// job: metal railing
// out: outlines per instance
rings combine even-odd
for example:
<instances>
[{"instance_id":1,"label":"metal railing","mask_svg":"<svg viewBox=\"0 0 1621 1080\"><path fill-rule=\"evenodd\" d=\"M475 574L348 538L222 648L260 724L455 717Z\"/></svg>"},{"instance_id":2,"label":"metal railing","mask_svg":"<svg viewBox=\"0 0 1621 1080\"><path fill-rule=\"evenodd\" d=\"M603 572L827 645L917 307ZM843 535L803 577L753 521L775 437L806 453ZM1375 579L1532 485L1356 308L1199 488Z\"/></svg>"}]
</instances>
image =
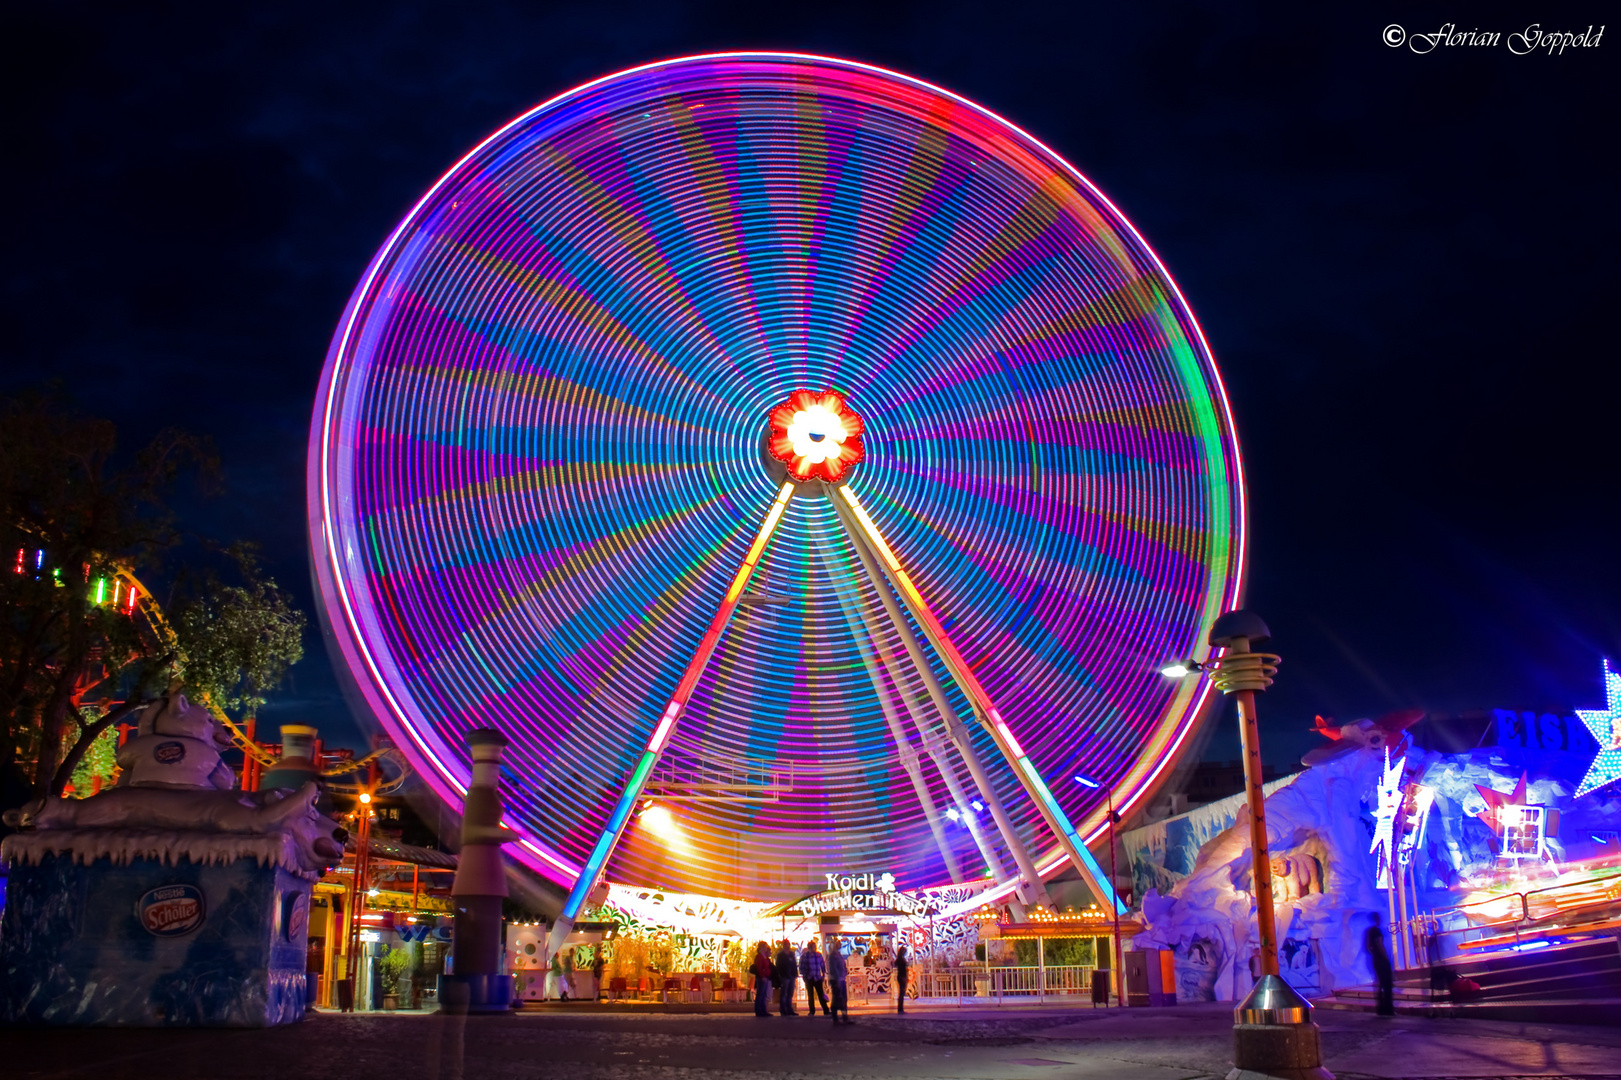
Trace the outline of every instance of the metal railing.
<instances>
[{"instance_id":1,"label":"metal railing","mask_svg":"<svg viewBox=\"0 0 1621 1080\"><path fill-rule=\"evenodd\" d=\"M1465 935L1476 935L1476 941L1511 936L1517 945L1522 935L1546 931L1559 916L1608 915L1613 922L1617 905L1621 903L1621 877L1612 866L1588 877L1536 888L1503 893L1417 915L1394 926L1395 934L1409 934L1415 958L1424 958L1428 952L1425 943L1453 938L1451 952L1444 948L1437 950L1445 960L1465 956L1474 942L1465 940ZM1464 925L1443 927L1449 916L1464 919Z\"/></svg>"},{"instance_id":2,"label":"metal railing","mask_svg":"<svg viewBox=\"0 0 1621 1080\"><path fill-rule=\"evenodd\" d=\"M916 972L908 989L908 997L941 1004L975 1005L1012 1003L1019 1004L1090 997L1093 965L1050 965L1043 967L1004 966L940 969Z\"/></svg>"}]
</instances>

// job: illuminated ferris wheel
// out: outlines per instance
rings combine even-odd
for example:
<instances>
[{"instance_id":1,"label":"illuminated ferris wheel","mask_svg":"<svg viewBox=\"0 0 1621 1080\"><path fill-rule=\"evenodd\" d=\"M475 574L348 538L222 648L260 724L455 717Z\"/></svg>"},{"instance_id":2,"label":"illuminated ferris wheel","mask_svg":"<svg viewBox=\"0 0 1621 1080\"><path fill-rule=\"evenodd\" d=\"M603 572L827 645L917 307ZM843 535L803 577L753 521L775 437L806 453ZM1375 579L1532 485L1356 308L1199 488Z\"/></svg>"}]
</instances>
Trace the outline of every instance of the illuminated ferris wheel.
<instances>
[{"instance_id":1,"label":"illuminated ferris wheel","mask_svg":"<svg viewBox=\"0 0 1621 1080\"><path fill-rule=\"evenodd\" d=\"M1200 329L1159 261L1117 210L1058 155L983 108L916 80L863 65L795 54L701 56L637 68L582 86L517 118L456 163L386 240L351 298L327 358L311 432L309 525L327 621L361 695L438 794L459 807L469 777L465 732L495 726L511 738L506 792L517 857L567 890L566 921L599 879L766 900L800 895L826 871L872 866L910 887L982 880L1032 901L1065 862L1113 897L1085 844L1103 825L1102 784L1129 810L1173 758L1203 703L1205 684L1156 677L1165 658L1201 655L1205 628L1238 600L1244 548L1242 475L1227 402Z\"/></svg>"}]
</instances>

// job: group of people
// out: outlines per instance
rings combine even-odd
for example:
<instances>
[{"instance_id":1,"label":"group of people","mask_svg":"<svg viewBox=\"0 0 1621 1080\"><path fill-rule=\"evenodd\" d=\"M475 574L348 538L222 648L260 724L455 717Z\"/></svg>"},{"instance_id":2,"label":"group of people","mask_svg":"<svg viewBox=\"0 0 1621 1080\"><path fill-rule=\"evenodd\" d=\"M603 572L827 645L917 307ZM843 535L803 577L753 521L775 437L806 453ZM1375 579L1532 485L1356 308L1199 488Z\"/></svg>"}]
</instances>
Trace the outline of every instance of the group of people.
<instances>
[{"instance_id":1,"label":"group of people","mask_svg":"<svg viewBox=\"0 0 1621 1080\"><path fill-rule=\"evenodd\" d=\"M602 948L598 946L594 951L587 985L580 985L587 978L577 966L578 955L574 949L561 950L553 955L543 989L543 999L568 1001L572 999L595 1000L601 995L605 962Z\"/></svg>"},{"instance_id":2,"label":"group of people","mask_svg":"<svg viewBox=\"0 0 1621 1080\"><path fill-rule=\"evenodd\" d=\"M840 938L834 936L824 957L818 939L812 937L796 955L791 941L783 939L773 957L770 945L763 941L758 943L752 969L755 985L755 1016L771 1017L768 1006L772 993L776 992L780 1016L798 1016L795 1001L798 982L803 980L806 989L808 1016L816 1016L816 1003L821 1002L824 1015L831 1017L835 1024L854 1024L849 1015L848 968L844 947ZM909 976L909 959L904 945L897 949L894 967L897 993L897 1012L903 1013Z\"/></svg>"}]
</instances>

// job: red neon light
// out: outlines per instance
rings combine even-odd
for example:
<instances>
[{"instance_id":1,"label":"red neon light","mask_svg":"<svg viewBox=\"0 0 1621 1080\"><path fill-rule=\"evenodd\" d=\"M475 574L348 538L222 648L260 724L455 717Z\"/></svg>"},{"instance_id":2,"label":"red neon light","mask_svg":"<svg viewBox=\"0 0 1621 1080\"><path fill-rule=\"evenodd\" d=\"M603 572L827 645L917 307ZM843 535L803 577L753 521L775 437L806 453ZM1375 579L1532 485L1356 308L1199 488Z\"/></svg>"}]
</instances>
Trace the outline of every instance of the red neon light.
<instances>
[{"instance_id":1,"label":"red neon light","mask_svg":"<svg viewBox=\"0 0 1621 1080\"><path fill-rule=\"evenodd\" d=\"M770 437L768 448L774 458L786 465L795 478L802 481L820 479L830 482L838 482L850 467L864 458L861 436L865 428L862 419L835 390L818 393L800 389L770 413Z\"/></svg>"}]
</instances>

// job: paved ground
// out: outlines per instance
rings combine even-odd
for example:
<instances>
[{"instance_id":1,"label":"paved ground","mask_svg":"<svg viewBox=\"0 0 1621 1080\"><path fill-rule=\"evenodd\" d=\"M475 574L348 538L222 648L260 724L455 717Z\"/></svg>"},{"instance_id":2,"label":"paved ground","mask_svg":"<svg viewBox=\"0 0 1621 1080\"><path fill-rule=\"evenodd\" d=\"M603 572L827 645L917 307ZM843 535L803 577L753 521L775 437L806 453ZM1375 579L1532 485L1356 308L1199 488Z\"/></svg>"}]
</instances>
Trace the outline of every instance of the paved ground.
<instances>
[{"instance_id":1,"label":"paved ground","mask_svg":"<svg viewBox=\"0 0 1621 1080\"><path fill-rule=\"evenodd\" d=\"M178 1080L487 1080L604 1080L622 1077L645 1080L876 1080L880 1078L1186 1080L1222 1077L1229 1068L1231 1008L1217 1005L1135 1010L1045 1009L918 1010L903 1017L868 1013L854 1026L836 1028L822 1017L758 1020L750 1015L640 1015L571 1013L561 1010L471 1019L406 1014L316 1015L291 1028L268 1031L0 1030L0 1074L11 1080L79 1077ZM1573 1077L1621 1080L1621 1029L1466 1020L1388 1019L1318 1010L1327 1065L1343 1080L1485 1077Z\"/></svg>"}]
</instances>

